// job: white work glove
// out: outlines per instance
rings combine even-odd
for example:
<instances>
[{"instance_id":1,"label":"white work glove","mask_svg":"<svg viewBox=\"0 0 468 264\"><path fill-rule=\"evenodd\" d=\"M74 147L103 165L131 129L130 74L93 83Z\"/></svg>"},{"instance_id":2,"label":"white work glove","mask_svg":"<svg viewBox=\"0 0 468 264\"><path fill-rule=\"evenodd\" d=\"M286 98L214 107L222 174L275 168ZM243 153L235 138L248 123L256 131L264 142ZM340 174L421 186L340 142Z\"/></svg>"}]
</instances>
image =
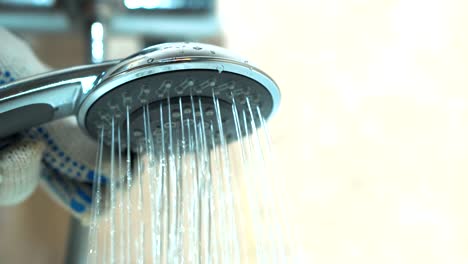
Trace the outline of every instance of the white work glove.
<instances>
[{"instance_id":1,"label":"white work glove","mask_svg":"<svg viewBox=\"0 0 468 264\"><path fill-rule=\"evenodd\" d=\"M91 215L92 189L97 151L97 144L79 129L75 117L70 117L36 127L22 133L18 139L6 145L0 145L0 206L17 204L28 198L37 187L40 181L42 187L57 201L83 222L87 223ZM4 29L0 28L0 86L18 79L47 71L49 70L35 56L28 45ZM104 178L109 170L108 155L104 155L102 170Z\"/></svg>"}]
</instances>

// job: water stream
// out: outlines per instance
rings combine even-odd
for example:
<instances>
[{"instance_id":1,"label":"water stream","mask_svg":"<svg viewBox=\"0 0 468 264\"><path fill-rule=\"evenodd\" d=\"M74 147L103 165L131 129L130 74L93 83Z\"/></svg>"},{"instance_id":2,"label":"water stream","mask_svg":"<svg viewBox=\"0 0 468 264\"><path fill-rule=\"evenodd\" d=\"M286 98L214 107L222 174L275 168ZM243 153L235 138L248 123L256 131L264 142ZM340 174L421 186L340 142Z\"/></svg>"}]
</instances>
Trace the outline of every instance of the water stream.
<instances>
[{"instance_id":1,"label":"water stream","mask_svg":"<svg viewBox=\"0 0 468 264\"><path fill-rule=\"evenodd\" d=\"M141 113L143 131L133 130L131 119L136 117L127 110L125 124L120 128L113 121L109 131L100 130L95 171L105 173L95 175L93 186L93 204L90 227L88 263L287 263L287 241L280 214L276 207L277 194L273 190L271 181L268 176L268 164L271 154L271 144L265 120L258 106L252 105L247 97L242 106L232 95L232 112L222 111L222 103L213 92L213 98L194 97L165 100L158 104L146 105ZM110 132L112 145L104 146L104 135ZM104 164L103 157L107 150L110 157L110 165ZM231 125L225 120L233 120Z\"/></svg>"}]
</instances>

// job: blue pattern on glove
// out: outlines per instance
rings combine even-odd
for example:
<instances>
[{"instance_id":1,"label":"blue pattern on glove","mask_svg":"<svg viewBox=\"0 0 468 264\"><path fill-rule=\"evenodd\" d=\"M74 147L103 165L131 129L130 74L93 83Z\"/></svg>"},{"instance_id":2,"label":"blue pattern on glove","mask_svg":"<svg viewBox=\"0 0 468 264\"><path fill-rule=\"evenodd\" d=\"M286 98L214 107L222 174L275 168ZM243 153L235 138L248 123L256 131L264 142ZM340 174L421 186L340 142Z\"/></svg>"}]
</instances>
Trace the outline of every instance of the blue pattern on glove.
<instances>
[{"instance_id":1,"label":"blue pattern on glove","mask_svg":"<svg viewBox=\"0 0 468 264\"><path fill-rule=\"evenodd\" d=\"M97 175L101 177L101 181L104 185L109 181L106 176L97 174L94 170L90 168L69 156L59 147L44 127L36 127L22 134L31 139L44 141L48 146L43 156L42 161L44 168L44 172L41 177L46 186L54 196L56 196L60 202L77 215L83 215L91 210L92 200L92 182ZM15 80L10 71L0 68L0 85L6 84ZM0 150L9 146L12 142L6 141L0 145Z\"/></svg>"},{"instance_id":2,"label":"blue pattern on glove","mask_svg":"<svg viewBox=\"0 0 468 264\"><path fill-rule=\"evenodd\" d=\"M12 77L10 72L11 71L5 70L0 69L0 85L2 85L11 82L15 81L15 78Z\"/></svg>"},{"instance_id":3,"label":"blue pattern on glove","mask_svg":"<svg viewBox=\"0 0 468 264\"><path fill-rule=\"evenodd\" d=\"M77 213L84 213L82 212L86 211L86 207L85 206L74 199L72 198L70 203L70 207Z\"/></svg>"},{"instance_id":4,"label":"blue pattern on glove","mask_svg":"<svg viewBox=\"0 0 468 264\"><path fill-rule=\"evenodd\" d=\"M60 174L83 181L93 182L96 172L78 161L73 159L67 155L60 148L50 136L47 130L43 127L38 127L32 129L28 131L27 136L33 139L38 139L43 140L47 143L47 148L44 154L43 158L43 162L53 169L58 171ZM107 181L107 176L101 174L101 182L105 184Z\"/></svg>"},{"instance_id":5,"label":"blue pattern on glove","mask_svg":"<svg viewBox=\"0 0 468 264\"><path fill-rule=\"evenodd\" d=\"M92 184L90 183L81 182L68 179L66 176L60 174L58 170L48 167L45 163L45 172L42 177L47 188L60 200L62 204L66 206L71 210L77 215L80 215L87 212L91 210L92 200Z\"/></svg>"}]
</instances>

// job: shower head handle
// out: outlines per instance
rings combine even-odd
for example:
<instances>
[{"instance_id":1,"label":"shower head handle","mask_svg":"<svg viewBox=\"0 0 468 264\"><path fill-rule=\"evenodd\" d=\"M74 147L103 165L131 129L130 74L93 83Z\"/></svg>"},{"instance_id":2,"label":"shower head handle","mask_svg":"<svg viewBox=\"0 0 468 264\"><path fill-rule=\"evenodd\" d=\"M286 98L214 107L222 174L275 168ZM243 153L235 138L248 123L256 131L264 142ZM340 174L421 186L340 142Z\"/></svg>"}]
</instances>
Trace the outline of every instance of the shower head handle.
<instances>
[{"instance_id":1,"label":"shower head handle","mask_svg":"<svg viewBox=\"0 0 468 264\"><path fill-rule=\"evenodd\" d=\"M78 66L65 69L48 72L32 76L0 87L0 120L2 125L0 127L0 139L33 126L38 125L74 114L78 97L82 96L84 91L91 89L96 79L108 69L119 62L115 60L97 64Z\"/></svg>"}]
</instances>

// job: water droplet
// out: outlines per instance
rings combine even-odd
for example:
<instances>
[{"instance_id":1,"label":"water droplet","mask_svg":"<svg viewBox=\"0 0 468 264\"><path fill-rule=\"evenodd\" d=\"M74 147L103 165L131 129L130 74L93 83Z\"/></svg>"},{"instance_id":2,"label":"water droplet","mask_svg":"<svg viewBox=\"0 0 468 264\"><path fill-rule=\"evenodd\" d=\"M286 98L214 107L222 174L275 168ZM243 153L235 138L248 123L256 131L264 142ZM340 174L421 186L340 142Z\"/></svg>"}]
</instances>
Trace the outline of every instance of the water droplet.
<instances>
[{"instance_id":1,"label":"water droplet","mask_svg":"<svg viewBox=\"0 0 468 264\"><path fill-rule=\"evenodd\" d=\"M218 65L216 68L218 72L218 73L222 73L223 69L224 71L224 66L222 65Z\"/></svg>"},{"instance_id":2,"label":"water droplet","mask_svg":"<svg viewBox=\"0 0 468 264\"><path fill-rule=\"evenodd\" d=\"M175 128L176 126L176 124L171 122L167 122L165 123L164 124L164 128L168 129L170 127Z\"/></svg>"},{"instance_id":3,"label":"water droplet","mask_svg":"<svg viewBox=\"0 0 468 264\"><path fill-rule=\"evenodd\" d=\"M194 46L196 47L193 47L193 49L197 50L201 50L202 48L198 46Z\"/></svg>"},{"instance_id":4,"label":"water droplet","mask_svg":"<svg viewBox=\"0 0 468 264\"><path fill-rule=\"evenodd\" d=\"M143 136L143 131L136 129L133 131L133 135L136 137L139 137Z\"/></svg>"},{"instance_id":5,"label":"water droplet","mask_svg":"<svg viewBox=\"0 0 468 264\"><path fill-rule=\"evenodd\" d=\"M185 108L183 111L184 114L190 114L192 112L190 108Z\"/></svg>"},{"instance_id":6,"label":"water droplet","mask_svg":"<svg viewBox=\"0 0 468 264\"><path fill-rule=\"evenodd\" d=\"M213 116L214 114L214 110L211 108L207 108L205 111L206 116Z\"/></svg>"},{"instance_id":7,"label":"water droplet","mask_svg":"<svg viewBox=\"0 0 468 264\"><path fill-rule=\"evenodd\" d=\"M181 117L180 116L180 112L176 110L172 112L172 117L177 118Z\"/></svg>"},{"instance_id":8,"label":"water droplet","mask_svg":"<svg viewBox=\"0 0 468 264\"><path fill-rule=\"evenodd\" d=\"M216 52L212 50L209 52L214 55L215 53L216 55Z\"/></svg>"}]
</instances>

